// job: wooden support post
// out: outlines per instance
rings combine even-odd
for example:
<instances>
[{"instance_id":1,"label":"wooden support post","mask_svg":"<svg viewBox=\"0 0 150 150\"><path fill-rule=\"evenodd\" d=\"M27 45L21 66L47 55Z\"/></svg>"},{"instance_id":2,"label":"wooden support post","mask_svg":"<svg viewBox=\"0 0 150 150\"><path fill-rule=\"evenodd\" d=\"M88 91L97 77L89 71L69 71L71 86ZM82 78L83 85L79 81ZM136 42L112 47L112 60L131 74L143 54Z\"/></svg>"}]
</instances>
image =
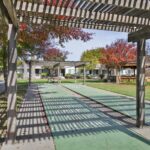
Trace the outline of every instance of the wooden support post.
<instances>
[{"instance_id":1,"label":"wooden support post","mask_svg":"<svg viewBox=\"0 0 150 150\"><path fill-rule=\"evenodd\" d=\"M145 39L141 39L143 40L139 40L137 43L138 46L136 47L138 48L137 51L137 78L136 82L137 80L136 87L137 85L136 90L136 100L137 104L136 105L137 121L137 127L141 128L142 127L143 127L145 120L145 110L144 112L145 106L145 101L144 103L145 97L145 47L146 43Z\"/></svg>"},{"instance_id":2,"label":"wooden support post","mask_svg":"<svg viewBox=\"0 0 150 150\"><path fill-rule=\"evenodd\" d=\"M60 74L60 66L58 66L57 69L57 75L59 78Z\"/></svg>"},{"instance_id":3,"label":"wooden support post","mask_svg":"<svg viewBox=\"0 0 150 150\"><path fill-rule=\"evenodd\" d=\"M83 69L83 85L85 85L86 75L86 69L84 64Z\"/></svg>"},{"instance_id":4,"label":"wooden support post","mask_svg":"<svg viewBox=\"0 0 150 150\"><path fill-rule=\"evenodd\" d=\"M8 80L7 85L8 89L7 106L7 118L8 116L7 125L7 140L13 143L15 139L16 135L16 102L17 82L17 74L16 70L17 56L16 43L17 29L13 26L15 25L9 24L8 37Z\"/></svg>"}]
</instances>

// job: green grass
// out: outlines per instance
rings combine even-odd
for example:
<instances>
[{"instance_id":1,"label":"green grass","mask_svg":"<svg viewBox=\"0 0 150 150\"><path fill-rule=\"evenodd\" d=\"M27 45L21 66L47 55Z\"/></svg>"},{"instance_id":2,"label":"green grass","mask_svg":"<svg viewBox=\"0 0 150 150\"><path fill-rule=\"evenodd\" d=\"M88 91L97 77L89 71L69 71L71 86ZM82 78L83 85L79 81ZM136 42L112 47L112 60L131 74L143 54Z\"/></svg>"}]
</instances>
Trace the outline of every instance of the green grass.
<instances>
[{"instance_id":1,"label":"green grass","mask_svg":"<svg viewBox=\"0 0 150 150\"><path fill-rule=\"evenodd\" d=\"M129 96L135 97L136 95L136 86L134 85L119 84L105 83L87 83L87 85L92 87L101 89L117 93ZM146 86L146 95L145 95L147 100L150 100L150 86Z\"/></svg>"},{"instance_id":2,"label":"green grass","mask_svg":"<svg viewBox=\"0 0 150 150\"><path fill-rule=\"evenodd\" d=\"M135 97L136 95L136 85L134 84L121 84L109 83L105 83L100 80L97 80L87 79L86 82L87 85L93 87L109 91L125 95ZM146 83L147 87L146 85L146 99L149 100L150 100L150 83ZM32 83L40 83L40 84L44 83L48 83L48 80L46 79L39 79L37 80L32 80ZM61 83L75 83L75 80L73 79L66 79L61 81L63 82ZM18 80L18 83L28 83L28 80ZM82 83L83 81L82 79L78 79L77 78L76 83Z\"/></svg>"},{"instance_id":3,"label":"green grass","mask_svg":"<svg viewBox=\"0 0 150 150\"><path fill-rule=\"evenodd\" d=\"M6 132L7 114L6 115L7 104L7 100L5 96L3 95L5 94L1 94L0 97L0 143L1 143L5 136ZM27 88L27 83L18 83L18 87L17 90L18 88L17 95L17 109L18 111L19 107L21 104L25 95Z\"/></svg>"},{"instance_id":4,"label":"green grass","mask_svg":"<svg viewBox=\"0 0 150 150\"><path fill-rule=\"evenodd\" d=\"M62 80L61 83L82 83L83 81L83 79L76 79L76 81L73 79L64 79L66 80ZM33 78L32 83L48 83L48 79L40 79L36 80L34 79ZM87 79L86 82L89 83L98 83L103 81L99 80ZM28 83L28 80L20 79L19 78L18 83Z\"/></svg>"},{"instance_id":5,"label":"green grass","mask_svg":"<svg viewBox=\"0 0 150 150\"><path fill-rule=\"evenodd\" d=\"M40 79L36 80L32 80L32 83L48 83L48 80L46 79ZM18 79L18 81L16 82L24 84L22 83L24 83L28 84L28 80L24 79Z\"/></svg>"}]
</instances>

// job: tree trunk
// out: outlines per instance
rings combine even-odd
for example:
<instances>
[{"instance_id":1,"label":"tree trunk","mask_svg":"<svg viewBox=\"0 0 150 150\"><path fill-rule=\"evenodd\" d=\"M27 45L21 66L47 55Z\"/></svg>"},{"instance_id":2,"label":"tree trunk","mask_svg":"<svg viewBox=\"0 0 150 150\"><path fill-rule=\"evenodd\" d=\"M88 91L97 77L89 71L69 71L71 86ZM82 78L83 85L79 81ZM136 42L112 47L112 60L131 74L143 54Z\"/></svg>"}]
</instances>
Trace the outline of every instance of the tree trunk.
<instances>
[{"instance_id":1,"label":"tree trunk","mask_svg":"<svg viewBox=\"0 0 150 150\"><path fill-rule=\"evenodd\" d=\"M116 68L116 83L119 84L120 84L120 69Z\"/></svg>"},{"instance_id":2,"label":"tree trunk","mask_svg":"<svg viewBox=\"0 0 150 150\"><path fill-rule=\"evenodd\" d=\"M109 68L107 68L107 82L109 82Z\"/></svg>"},{"instance_id":3,"label":"tree trunk","mask_svg":"<svg viewBox=\"0 0 150 150\"><path fill-rule=\"evenodd\" d=\"M32 63L33 62L29 61L29 87L31 85L32 75Z\"/></svg>"}]
</instances>

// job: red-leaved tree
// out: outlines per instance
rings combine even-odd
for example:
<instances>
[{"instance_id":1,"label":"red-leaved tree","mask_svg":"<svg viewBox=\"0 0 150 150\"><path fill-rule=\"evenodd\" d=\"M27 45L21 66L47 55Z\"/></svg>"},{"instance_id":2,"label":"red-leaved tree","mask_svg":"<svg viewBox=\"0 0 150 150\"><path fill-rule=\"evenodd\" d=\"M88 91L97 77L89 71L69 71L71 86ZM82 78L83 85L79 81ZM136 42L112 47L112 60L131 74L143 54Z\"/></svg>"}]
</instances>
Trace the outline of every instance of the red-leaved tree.
<instances>
[{"instance_id":1,"label":"red-leaved tree","mask_svg":"<svg viewBox=\"0 0 150 150\"><path fill-rule=\"evenodd\" d=\"M44 50L48 48L54 47L55 44L53 42L54 39L58 39L59 40L59 44L62 46L64 42L68 42L69 40L73 40L73 39L77 40L81 40L84 42L88 41L88 40L92 39L92 34L84 31L82 29L78 28L73 28L58 26L48 26L44 25L38 26L33 26L31 27L27 25L24 23L23 22L20 26L20 30L18 38L18 42L22 47L23 45L24 50L36 49L37 52L37 48L41 50Z\"/></svg>"},{"instance_id":2,"label":"red-leaved tree","mask_svg":"<svg viewBox=\"0 0 150 150\"><path fill-rule=\"evenodd\" d=\"M43 55L47 60L56 60L56 57L57 59L57 61L59 56L61 60L63 57L64 59L67 55L67 53L66 52L62 52L56 48L54 48L56 44L57 45L60 44L62 47L64 42L69 42L67 41L75 39L77 40L81 40L85 42L91 39L92 39L92 34L84 31L82 29L76 28L72 28L59 26L55 26L49 25L51 26L45 25L36 25L30 26L25 23L21 23L20 26L20 31L18 37L18 48L19 56L25 58L30 58L25 54L30 54L31 61L33 57L33 56L39 54ZM55 39L59 40L59 44L54 42L54 38ZM31 82L31 71L29 74L30 77L29 78ZM32 66L30 62L30 72ZM57 53L57 57L56 56L56 52Z\"/></svg>"},{"instance_id":3,"label":"red-leaved tree","mask_svg":"<svg viewBox=\"0 0 150 150\"><path fill-rule=\"evenodd\" d=\"M44 59L48 61L64 61L67 59L67 55L70 53L67 51L61 51L60 49L54 48L50 48L46 50L44 54Z\"/></svg>"},{"instance_id":4,"label":"red-leaved tree","mask_svg":"<svg viewBox=\"0 0 150 150\"><path fill-rule=\"evenodd\" d=\"M109 76L109 69L112 68L116 69L117 76L116 81L118 84L120 80L120 74L119 74L121 66L125 65L127 63L134 61L136 61L136 48L134 44L131 44L125 41L125 40L120 39L110 45L109 46L107 45L105 49L101 51L101 54L100 63L105 64L108 70L108 78Z\"/></svg>"}]
</instances>

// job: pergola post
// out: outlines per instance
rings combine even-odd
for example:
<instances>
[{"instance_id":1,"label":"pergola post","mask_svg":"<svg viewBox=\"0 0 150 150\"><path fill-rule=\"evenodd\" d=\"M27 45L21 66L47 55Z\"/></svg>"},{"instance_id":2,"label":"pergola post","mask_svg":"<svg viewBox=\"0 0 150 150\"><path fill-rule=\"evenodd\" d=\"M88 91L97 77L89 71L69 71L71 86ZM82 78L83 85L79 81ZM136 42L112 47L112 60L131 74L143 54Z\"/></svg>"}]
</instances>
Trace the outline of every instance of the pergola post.
<instances>
[{"instance_id":1,"label":"pergola post","mask_svg":"<svg viewBox=\"0 0 150 150\"><path fill-rule=\"evenodd\" d=\"M9 24L8 35L8 68L8 80L7 85L8 89L7 106L7 118L8 116L7 125L7 140L13 143L15 139L16 133L16 105L17 87L17 74L16 67L17 57L16 40L17 32L17 28L15 28L13 24Z\"/></svg>"},{"instance_id":2,"label":"pergola post","mask_svg":"<svg viewBox=\"0 0 150 150\"><path fill-rule=\"evenodd\" d=\"M86 68L84 64L83 69L83 85L85 85L86 75Z\"/></svg>"},{"instance_id":3,"label":"pergola post","mask_svg":"<svg viewBox=\"0 0 150 150\"><path fill-rule=\"evenodd\" d=\"M57 69L57 75L59 78L60 74L60 66L58 66Z\"/></svg>"},{"instance_id":4,"label":"pergola post","mask_svg":"<svg viewBox=\"0 0 150 150\"><path fill-rule=\"evenodd\" d=\"M74 77L74 81L76 84L76 65L75 67L75 72Z\"/></svg>"},{"instance_id":5,"label":"pergola post","mask_svg":"<svg viewBox=\"0 0 150 150\"><path fill-rule=\"evenodd\" d=\"M136 93L136 102L137 102L136 106L137 120L137 124L136 124L139 128L143 127L145 120L145 101L144 103L145 97L145 54L146 56L145 47L146 43L145 39L142 39L137 42L137 72Z\"/></svg>"}]
</instances>

